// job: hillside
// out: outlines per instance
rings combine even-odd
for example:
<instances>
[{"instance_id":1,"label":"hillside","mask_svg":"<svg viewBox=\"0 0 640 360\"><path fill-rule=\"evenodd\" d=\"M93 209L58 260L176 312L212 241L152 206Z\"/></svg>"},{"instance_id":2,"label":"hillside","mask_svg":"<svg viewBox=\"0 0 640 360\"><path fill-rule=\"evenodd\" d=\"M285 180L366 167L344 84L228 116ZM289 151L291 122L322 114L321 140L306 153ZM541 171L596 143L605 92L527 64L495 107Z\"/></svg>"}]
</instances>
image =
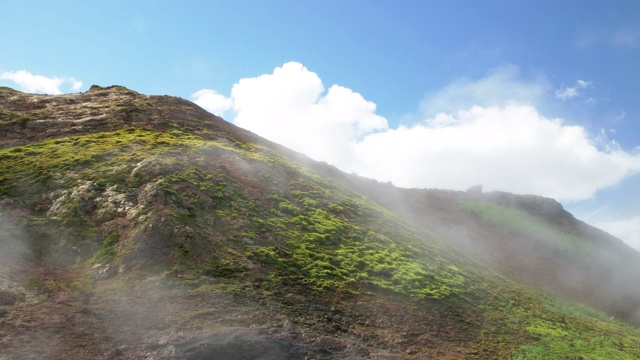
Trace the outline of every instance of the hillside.
<instances>
[{"instance_id":1,"label":"hillside","mask_svg":"<svg viewBox=\"0 0 640 360\"><path fill-rule=\"evenodd\" d=\"M93 87L86 93L54 96L25 94L5 87L0 90L0 359L59 358L90 359L306 359L499 359L634 359L640 357L639 296L632 275L638 271L640 255L613 237L577 220L551 199L502 193L463 192L399 188L344 173L327 164L314 161L232 125L185 100L166 96L145 96L119 86Z\"/></svg>"}]
</instances>

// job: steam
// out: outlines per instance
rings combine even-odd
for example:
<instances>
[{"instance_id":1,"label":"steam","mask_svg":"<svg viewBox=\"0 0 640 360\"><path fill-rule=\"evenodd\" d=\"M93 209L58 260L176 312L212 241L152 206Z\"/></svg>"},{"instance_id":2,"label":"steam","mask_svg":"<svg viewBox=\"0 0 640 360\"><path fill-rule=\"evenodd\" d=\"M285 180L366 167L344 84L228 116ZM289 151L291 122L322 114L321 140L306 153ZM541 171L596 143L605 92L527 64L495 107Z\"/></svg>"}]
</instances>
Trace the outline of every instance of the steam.
<instances>
[{"instance_id":1,"label":"steam","mask_svg":"<svg viewBox=\"0 0 640 360\"><path fill-rule=\"evenodd\" d=\"M636 215L628 218L610 221L603 221L595 222L596 226L608 232L621 239L624 239L627 244L640 252L640 215Z\"/></svg>"},{"instance_id":2,"label":"steam","mask_svg":"<svg viewBox=\"0 0 640 360\"><path fill-rule=\"evenodd\" d=\"M393 171L394 182L419 184L439 181L429 173L435 165L446 166L438 156L460 164L471 158L474 162L465 165L482 174L482 168L496 164L502 152L519 148L520 154L558 156L559 152L570 153L554 166L571 166L584 160L585 176L590 174L589 163L610 164L611 157L625 155L603 152L586 140L588 136L582 128L563 125L562 120L545 118L532 106L509 104L492 107L478 106L452 114L440 114L412 127L389 129L385 119L375 114L375 105L349 89L333 85L325 96L319 78L301 66L290 65L274 73L266 88L278 85L283 72L288 72L286 79L306 71L302 84L310 85L301 93L287 89L257 108L238 99L262 95L261 78L238 84L238 89L256 87L260 90L254 93L234 89L236 120L251 125L254 119L283 98L310 103L291 112L270 112L271 116L286 117L285 128L273 127L284 134L287 127L295 128L299 145L319 149L318 156L330 157L343 153L352 155L345 159L362 172L385 177L384 171ZM52 356L64 358L73 350L74 326L80 324L93 335L83 339L93 355L111 358L172 358L190 354L222 354L233 347L238 351L271 351L275 359L288 348L282 344L299 344L332 340L311 326L304 329L293 327L282 308L295 304L296 316L334 313L318 304L310 310L307 297L288 293L280 303L261 294L239 291L241 299L225 293L225 280L174 277L165 273L153 275L122 272L110 278L93 277L85 288L49 289L53 304L61 305L45 328L42 339ZM371 181L370 193L405 214L410 214L443 239L453 239L458 247L465 247L499 270L503 260L494 256L499 242L488 248L479 240L483 227L455 207L461 196L481 197L480 191L462 195L452 192L407 191ZM136 206L112 188L104 191L91 182L79 182L76 187L55 199L46 216L67 218L80 212L104 224L109 214L124 213L118 220L122 230L135 218ZM0 267L22 257L31 257L30 240L21 224L8 217L0 217ZM288 181L286 171L251 165L243 160L226 158L226 169L259 187L248 191L262 192L260 181L268 177L281 186ZM609 287L618 302L629 299L629 313L638 315L637 291L628 287L637 272L625 268L628 272L604 273L596 279ZM148 242L163 248L173 246L178 234L171 223L160 215L140 235L138 243ZM165 175L162 162L152 163L144 161L136 165L131 174L149 175L148 182ZM137 206L162 204L171 208L171 202L141 185ZM587 274L597 273L601 268L587 268L562 273L562 284L583 284ZM468 178L467 172L448 166L454 177L444 177L449 187L468 186L463 182L456 183L456 177ZM591 187L607 186L623 176L613 164L607 168L612 178ZM151 253L142 248L139 256L133 250L131 263L140 262ZM523 250L539 246L524 239L514 239ZM81 212L94 206L109 208L90 215ZM510 170L527 173L527 167L541 165L528 163ZM195 161L208 162L213 170L218 164L204 156ZM308 111L312 114L310 124L299 120ZM516 157L500 165L506 167L523 160ZM341 316L332 314L331 321L341 326ZM541 147L534 146L538 138L548 139ZM326 141L338 141L333 148L325 149ZM577 198L589 193L588 188L576 193ZM630 155L629 164L619 166L632 168L634 158ZM490 177L484 184L496 184L495 177ZM272 131L264 121L260 124L265 131ZM269 310L261 310L265 302L273 307ZM379 320L388 315L370 315ZM222 101L217 108L225 109L227 105ZM477 139L484 132L491 137ZM411 167L416 174L402 170ZM536 254L545 254L543 249L538 248ZM454 138L463 142L450 144ZM451 214L460 216L452 222ZM200 96L218 95L204 92Z\"/></svg>"},{"instance_id":3,"label":"steam","mask_svg":"<svg viewBox=\"0 0 640 360\"><path fill-rule=\"evenodd\" d=\"M14 220L12 216L0 213L0 272L9 272L11 268L18 260L30 257L31 251L28 245L28 237L21 224Z\"/></svg>"},{"instance_id":4,"label":"steam","mask_svg":"<svg viewBox=\"0 0 640 360\"><path fill-rule=\"evenodd\" d=\"M412 125L391 128L385 119L376 114L376 105L349 89L334 85L326 92L319 76L298 63L287 63L270 74L241 80L234 85L230 99L212 90L202 90L193 95L194 100L207 109L222 109L231 115L235 124L315 158L335 165L343 170L403 187L452 189L463 190L481 183L485 189L537 194L565 201L577 201L592 198L598 190L612 187L640 171L640 154L624 151L615 141L598 134L591 134L582 126L567 124L564 119L547 117L538 110L547 101L566 101L584 96L594 88L591 82L581 79L572 87L565 86L556 91L543 79L524 79L515 66L505 66L493 70L483 78L458 80L425 98L421 105L423 120ZM478 224L474 218L447 203L460 196L452 193L413 195L380 184L369 187L358 184L358 188L379 201L412 217L439 236L500 272L510 274L519 273L519 281L545 290L557 292L607 311L617 308L616 316L640 323L637 316L640 294L628 286L635 281L632 275L640 270L629 260L592 264L574 254L560 254L554 246L519 235L510 237L498 232L485 238L477 234L486 234L486 224ZM605 289L612 296L593 295L594 289ZM622 252L611 249L614 257L624 257ZM508 254L535 254L514 258Z\"/></svg>"},{"instance_id":5,"label":"steam","mask_svg":"<svg viewBox=\"0 0 640 360\"><path fill-rule=\"evenodd\" d=\"M191 95L195 102L211 111L228 112L234 123L271 140L306 154L314 159L329 162L343 170L404 187L462 189L481 183L486 189L538 194L564 201L577 201L591 198L598 190L612 187L640 171L640 154L627 152L615 143L576 125L567 125L564 119L547 117L538 110L546 98L556 99L545 79L524 79L516 66L504 66L493 70L478 80L457 80L442 90L427 97L421 105L423 120L408 126L389 127L387 119L376 114L376 105L351 89L333 84L326 93L320 77L299 63L289 62L266 75L242 79L235 84L228 99L213 90L201 90ZM585 89L592 84L582 79L576 86Z\"/></svg>"}]
</instances>

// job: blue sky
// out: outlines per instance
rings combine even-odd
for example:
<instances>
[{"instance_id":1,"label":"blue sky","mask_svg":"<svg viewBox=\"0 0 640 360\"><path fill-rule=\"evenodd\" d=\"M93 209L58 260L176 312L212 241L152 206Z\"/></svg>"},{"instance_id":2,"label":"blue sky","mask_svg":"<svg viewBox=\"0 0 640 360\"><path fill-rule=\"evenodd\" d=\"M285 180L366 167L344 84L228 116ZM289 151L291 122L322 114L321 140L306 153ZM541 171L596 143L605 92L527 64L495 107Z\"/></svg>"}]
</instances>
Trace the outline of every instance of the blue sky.
<instances>
[{"instance_id":1,"label":"blue sky","mask_svg":"<svg viewBox=\"0 0 640 360\"><path fill-rule=\"evenodd\" d=\"M481 183L486 189L539 194L556 198L578 217L601 227L640 249L640 128L640 66L640 3L636 1L357 1L51 1L5 0L0 7L0 84L25 91L49 93L86 91L92 85L120 84L145 94L169 94L189 99L232 122L350 172L403 186L463 189Z\"/></svg>"}]
</instances>

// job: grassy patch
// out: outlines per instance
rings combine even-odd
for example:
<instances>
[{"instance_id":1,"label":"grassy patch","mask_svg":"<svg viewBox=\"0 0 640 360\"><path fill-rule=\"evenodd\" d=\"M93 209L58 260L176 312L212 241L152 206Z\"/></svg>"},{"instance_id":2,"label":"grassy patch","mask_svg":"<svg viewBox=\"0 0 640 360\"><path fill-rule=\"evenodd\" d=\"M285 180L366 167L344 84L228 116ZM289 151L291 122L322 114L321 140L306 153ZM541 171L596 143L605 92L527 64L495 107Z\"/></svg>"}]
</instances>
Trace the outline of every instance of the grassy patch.
<instances>
[{"instance_id":1,"label":"grassy patch","mask_svg":"<svg viewBox=\"0 0 640 360\"><path fill-rule=\"evenodd\" d=\"M288 200L273 194L270 198L277 201L278 216L265 220L262 225L277 227L267 231L280 231L284 239L280 245L251 249L249 255L259 262L275 270L271 280L292 278L319 291L329 291L366 292L375 289L394 292L419 299L443 299L464 293L467 280L463 270L444 259L453 255L421 238L417 234L407 230L407 226L380 209L336 188L329 190L325 187L330 185L301 180L295 183Z\"/></svg>"},{"instance_id":2,"label":"grassy patch","mask_svg":"<svg viewBox=\"0 0 640 360\"><path fill-rule=\"evenodd\" d=\"M513 354L510 358L510 360L546 360L550 359L555 358L556 354L554 354L544 347L533 345L523 345L517 353Z\"/></svg>"},{"instance_id":3,"label":"grassy patch","mask_svg":"<svg viewBox=\"0 0 640 360\"><path fill-rule=\"evenodd\" d=\"M116 254L116 250L115 249L119 242L119 238L118 233L114 232L109 235L103 240L102 246L95 254L90 261L91 263L98 264L105 264L113 260Z\"/></svg>"}]
</instances>

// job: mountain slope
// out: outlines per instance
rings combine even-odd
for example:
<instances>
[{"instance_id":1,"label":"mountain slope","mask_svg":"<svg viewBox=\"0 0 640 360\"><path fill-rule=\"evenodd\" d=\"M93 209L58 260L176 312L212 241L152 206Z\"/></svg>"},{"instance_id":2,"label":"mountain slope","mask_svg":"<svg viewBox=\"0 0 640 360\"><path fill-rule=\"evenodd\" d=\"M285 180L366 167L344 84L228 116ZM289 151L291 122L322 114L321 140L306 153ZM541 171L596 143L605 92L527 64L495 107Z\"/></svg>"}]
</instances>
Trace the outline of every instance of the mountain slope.
<instances>
[{"instance_id":1,"label":"mountain slope","mask_svg":"<svg viewBox=\"0 0 640 360\"><path fill-rule=\"evenodd\" d=\"M552 250L568 242L564 252L578 256L567 268L594 261L591 251L573 252L595 236L568 237L561 235L577 229L568 222L550 223L547 209L535 218L535 201L510 195L398 189L341 173L333 167L313 161L233 126L182 99L141 95L121 87L93 87L88 93L57 96L31 95L0 88L2 148L0 158L0 209L2 230L0 288L0 357L17 358L222 358L517 358L639 358L640 331L590 308L527 288L493 271L513 269L469 244L469 230L487 247L492 237L500 237L497 245L547 242ZM611 249L604 253L603 268L620 259L620 251ZM526 247L514 245L516 256ZM609 238L603 244L618 244Z\"/></svg>"},{"instance_id":2,"label":"mountain slope","mask_svg":"<svg viewBox=\"0 0 640 360\"><path fill-rule=\"evenodd\" d=\"M590 305L607 312L612 316L634 324L640 324L640 289L632 285L635 281L636 274L640 272L640 254L616 238L575 218L554 200L532 195L516 195L500 192L481 193L472 191L464 192L417 189L400 189L373 184L365 192L369 197L405 216L413 222L430 230L438 238L513 280L542 290L558 294ZM360 189L366 189L367 185L361 185Z\"/></svg>"}]
</instances>

